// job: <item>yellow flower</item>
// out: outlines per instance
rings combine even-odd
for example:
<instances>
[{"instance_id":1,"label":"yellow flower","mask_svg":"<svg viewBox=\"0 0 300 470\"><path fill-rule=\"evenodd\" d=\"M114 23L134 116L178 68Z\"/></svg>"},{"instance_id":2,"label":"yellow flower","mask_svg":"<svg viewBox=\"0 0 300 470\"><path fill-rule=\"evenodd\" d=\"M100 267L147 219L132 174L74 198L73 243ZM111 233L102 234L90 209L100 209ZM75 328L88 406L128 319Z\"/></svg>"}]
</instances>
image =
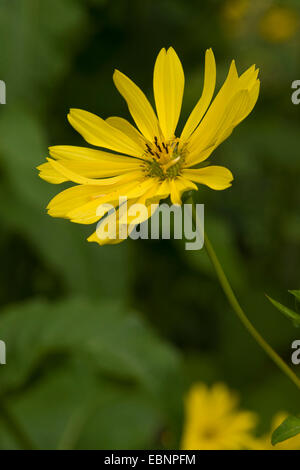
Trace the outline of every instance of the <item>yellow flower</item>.
<instances>
[{"instance_id":1,"label":"yellow flower","mask_svg":"<svg viewBox=\"0 0 300 470\"><path fill-rule=\"evenodd\" d=\"M230 21L234 21L235 22L241 20L246 14L249 9L250 5L250 0L227 0L227 2L225 3L223 12L226 19Z\"/></svg>"},{"instance_id":2,"label":"yellow flower","mask_svg":"<svg viewBox=\"0 0 300 470\"><path fill-rule=\"evenodd\" d=\"M278 412L274 417L271 424L271 429L270 433L266 434L262 438L258 439L254 449L261 450L300 450L300 435L298 435L280 443L273 447L271 443L271 438L272 434L276 428L278 428L281 423L287 418L288 414L285 412Z\"/></svg>"},{"instance_id":3,"label":"yellow flower","mask_svg":"<svg viewBox=\"0 0 300 470\"><path fill-rule=\"evenodd\" d=\"M68 118L69 122L84 138L88 143L102 149L68 146L55 146L50 148L50 157L47 162L39 166L40 177L51 183L72 182L78 184L65 190L52 199L48 206L48 215L70 219L74 223L89 224L97 222L105 213L99 215L98 208L104 204L110 204L117 209L117 217L119 212L118 205L120 195L128 199L127 210L135 203L146 205L149 210L147 217L151 216L150 205L170 196L172 203L181 205L181 196L185 191L198 189L195 183L203 184L215 190L222 190L230 187L233 177L229 170L221 166L209 166L204 164L217 146L223 142L240 122L248 116L257 101L259 90L258 70L253 65L239 77L233 60L225 82L212 103L216 79L216 65L212 49L206 50L204 85L202 95L189 117L181 133L176 136L176 129L181 109L184 87L184 72L180 61L173 48L160 50L155 64L153 82L157 116L144 93L130 79L118 70L114 71L113 80L118 90L126 101L137 128L121 117L111 117L105 120L84 110L71 109ZM119 243L121 239L100 239L95 231L87 240L100 243ZM127 225L132 223L132 217L127 217Z\"/></svg>"},{"instance_id":4,"label":"yellow flower","mask_svg":"<svg viewBox=\"0 0 300 470\"><path fill-rule=\"evenodd\" d=\"M253 438L251 432L256 423L256 415L251 412L238 410L237 405L238 401L236 395L232 392L223 384L216 384L210 389L205 385L200 383L193 386L186 399L185 408L185 423L183 433L181 449L186 450L238 450L252 447L252 442Z\"/></svg>"},{"instance_id":5,"label":"yellow flower","mask_svg":"<svg viewBox=\"0 0 300 470\"><path fill-rule=\"evenodd\" d=\"M279 43L287 41L293 37L296 33L299 28L299 18L294 10L286 8L277 6L279 7L274 7L269 10L262 19L260 25L260 31L262 36L268 41L275 43Z\"/></svg>"}]
</instances>

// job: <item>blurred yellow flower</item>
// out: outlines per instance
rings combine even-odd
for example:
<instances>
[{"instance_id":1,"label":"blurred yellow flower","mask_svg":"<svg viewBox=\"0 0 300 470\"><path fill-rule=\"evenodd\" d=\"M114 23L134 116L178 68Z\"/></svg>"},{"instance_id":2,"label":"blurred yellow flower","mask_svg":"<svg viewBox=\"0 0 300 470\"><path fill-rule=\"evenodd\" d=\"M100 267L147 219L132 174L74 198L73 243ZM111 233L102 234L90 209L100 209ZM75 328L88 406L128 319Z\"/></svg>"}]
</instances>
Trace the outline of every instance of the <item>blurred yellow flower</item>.
<instances>
[{"instance_id":1,"label":"blurred yellow flower","mask_svg":"<svg viewBox=\"0 0 300 470\"><path fill-rule=\"evenodd\" d=\"M300 450L300 436L299 434L296 436L280 443L273 447L271 443L271 438L272 434L276 428L278 428L281 423L287 418L288 414L285 412L278 412L274 417L271 424L271 431L267 434L258 439L256 444L254 448L258 450Z\"/></svg>"},{"instance_id":2,"label":"blurred yellow flower","mask_svg":"<svg viewBox=\"0 0 300 470\"><path fill-rule=\"evenodd\" d=\"M229 20L230 21L238 21L242 19L246 14L250 6L250 0L227 0L225 3L224 7L223 12L225 19Z\"/></svg>"},{"instance_id":3,"label":"blurred yellow flower","mask_svg":"<svg viewBox=\"0 0 300 470\"><path fill-rule=\"evenodd\" d=\"M186 397L185 408L185 421L181 446L182 450L237 450L241 449L252 448L253 444L253 437L251 433L256 423L256 415L248 411L241 411L237 408L238 402L236 395L223 384L215 384L210 389L204 384L199 383L193 386Z\"/></svg>"},{"instance_id":4,"label":"blurred yellow flower","mask_svg":"<svg viewBox=\"0 0 300 470\"><path fill-rule=\"evenodd\" d=\"M40 177L51 183L73 182L77 185L65 190L52 199L48 206L49 216L67 218L74 223L91 224L101 219L109 210L99 215L99 207L112 205L118 212L107 216L119 220L119 197L124 196L128 199L127 212L133 204L143 204L147 206L145 220L151 216L150 205L170 196L172 204L181 204L181 196L185 191L198 189L195 183L203 184L215 190L222 190L230 187L233 177L231 172L225 167L202 165L212 153L232 132L237 125L248 116L257 101L259 90L258 69L253 65L239 77L233 60L226 80L213 102L216 79L216 64L212 49L206 50L204 83L202 95L189 117L180 135L176 137L175 133L181 110L184 87L184 73L180 60L172 47L167 50L163 48L158 55L154 69L153 85L157 116L144 93L130 79L118 70L114 71L113 80L118 90L125 100L137 128L121 117L111 117L105 120L84 110L71 109L68 118L69 122L84 138L88 143L101 148L101 150L82 147L64 146L51 147L48 162L39 166ZM120 242L130 234L122 234L122 238L110 237L100 238L96 231L87 239L101 244ZM128 227L136 217L124 217Z\"/></svg>"},{"instance_id":5,"label":"blurred yellow flower","mask_svg":"<svg viewBox=\"0 0 300 470\"><path fill-rule=\"evenodd\" d=\"M274 43L278 43L285 42L292 38L296 33L299 28L299 18L295 10L293 10L285 7L280 6L274 7L267 11L261 20L260 25L260 32L263 37L268 41Z\"/></svg>"}]
</instances>

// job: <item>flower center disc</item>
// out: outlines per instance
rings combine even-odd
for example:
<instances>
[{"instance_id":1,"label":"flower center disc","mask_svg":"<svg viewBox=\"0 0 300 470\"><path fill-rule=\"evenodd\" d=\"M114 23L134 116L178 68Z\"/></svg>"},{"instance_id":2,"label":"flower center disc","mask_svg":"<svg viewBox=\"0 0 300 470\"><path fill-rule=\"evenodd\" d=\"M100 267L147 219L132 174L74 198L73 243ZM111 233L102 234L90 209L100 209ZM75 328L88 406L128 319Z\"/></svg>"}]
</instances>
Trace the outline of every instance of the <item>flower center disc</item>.
<instances>
[{"instance_id":1,"label":"flower center disc","mask_svg":"<svg viewBox=\"0 0 300 470\"><path fill-rule=\"evenodd\" d=\"M183 147L179 149L179 145L178 138L168 142L159 141L157 137L155 137L154 142L146 144L146 156L151 158L146 162L148 175L154 177L158 177L162 180L169 178L170 179L176 178L180 173L185 157L185 150Z\"/></svg>"}]
</instances>

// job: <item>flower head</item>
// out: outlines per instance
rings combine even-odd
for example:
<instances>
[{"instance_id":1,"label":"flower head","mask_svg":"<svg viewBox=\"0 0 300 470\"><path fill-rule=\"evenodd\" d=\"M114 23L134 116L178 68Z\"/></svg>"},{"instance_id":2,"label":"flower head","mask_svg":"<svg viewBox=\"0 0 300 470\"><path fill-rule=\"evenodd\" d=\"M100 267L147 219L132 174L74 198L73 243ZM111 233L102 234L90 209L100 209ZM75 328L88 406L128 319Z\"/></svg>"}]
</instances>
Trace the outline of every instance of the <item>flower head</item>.
<instances>
[{"instance_id":1,"label":"flower head","mask_svg":"<svg viewBox=\"0 0 300 470\"><path fill-rule=\"evenodd\" d=\"M210 389L205 385L200 383L193 386L186 398L185 406L186 414L182 440L182 450L236 450L252 448L253 437L251 433L256 423L256 415L251 412L238 410L237 405L238 401L236 395L232 392L223 384L216 384Z\"/></svg>"},{"instance_id":2,"label":"flower head","mask_svg":"<svg viewBox=\"0 0 300 470\"><path fill-rule=\"evenodd\" d=\"M247 13L251 5L251 4L250 0L227 0L225 3L223 11L225 18L230 21L236 22L242 19Z\"/></svg>"},{"instance_id":3,"label":"flower head","mask_svg":"<svg viewBox=\"0 0 300 470\"><path fill-rule=\"evenodd\" d=\"M290 40L299 30L299 17L296 11L292 9L281 6L275 6L269 9L261 20L260 25L260 31L262 36L268 41L274 43L283 43Z\"/></svg>"},{"instance_id":4,"label":"flower head","mask_svg":"<svg viewBox=\"0 0 300 470\"><path fill-rule=\"evenodd\" d=\"M116 69L113 79L118 90L126 101L136 127L121 117L111 117L105 120L84 110L71 109L68 118L69 122L83 137L88 143L102 149L68 146L55 146L50 148L50 157L47 162L39 166L40 177L51 183L73 182L77 185L65 190L52 199L48 206L49 216L66 218L76 223L89 224L95 223L106 214L102 212L99 216L98 207L109 203L118 210L119 196L125 196L128 200L128 211L133 204L143 204L147 207L169 196L173 204L181 204L181 197L185 191L198 189L195 183L203 184L215 190L222 190L230 187L233 179L232 173L228 169L221 166L208 166L207 160L215 149L231 134L233 130L252 110L258 98L259 90L258 70L253 65L239 77L233 60L225 82L213 101L216 79L216 65L212 49L206 50L204 83L202 95L190 115L181 133L175 133L181 110L184 87L184 72L180 61L173 48L160 50L155 64L153 82L156 114L143 92L126 76ZM110 238L100 239L96 232L87 239L101 244L112 242ZM127 223L131 224L132 218L127 217ZM121 238L116 238L113 242L120 242ZM147 217L151 216L150 210Z\"/></svg>"}]
</instances>

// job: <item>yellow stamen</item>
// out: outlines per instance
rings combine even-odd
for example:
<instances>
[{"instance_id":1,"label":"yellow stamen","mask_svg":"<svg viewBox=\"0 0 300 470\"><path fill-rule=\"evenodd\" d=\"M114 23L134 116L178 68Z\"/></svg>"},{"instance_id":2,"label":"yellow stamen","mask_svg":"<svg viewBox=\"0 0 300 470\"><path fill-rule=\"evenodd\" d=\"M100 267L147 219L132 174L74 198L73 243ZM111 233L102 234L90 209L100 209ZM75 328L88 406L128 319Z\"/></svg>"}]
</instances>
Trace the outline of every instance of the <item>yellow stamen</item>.
<instances>
[{"instance_id":1,"label":"yellow stamen","mask_svg":"<svg viewBox=\"0 0 300 470\"><path fill-rule=\"evenodd\" d=\"M162 166L164 169L165 170L169 169L171 167L177 163L180 159L181 158L179 155L178 157L174 159L163 165Z\"/></svg>"}]
</instances>

